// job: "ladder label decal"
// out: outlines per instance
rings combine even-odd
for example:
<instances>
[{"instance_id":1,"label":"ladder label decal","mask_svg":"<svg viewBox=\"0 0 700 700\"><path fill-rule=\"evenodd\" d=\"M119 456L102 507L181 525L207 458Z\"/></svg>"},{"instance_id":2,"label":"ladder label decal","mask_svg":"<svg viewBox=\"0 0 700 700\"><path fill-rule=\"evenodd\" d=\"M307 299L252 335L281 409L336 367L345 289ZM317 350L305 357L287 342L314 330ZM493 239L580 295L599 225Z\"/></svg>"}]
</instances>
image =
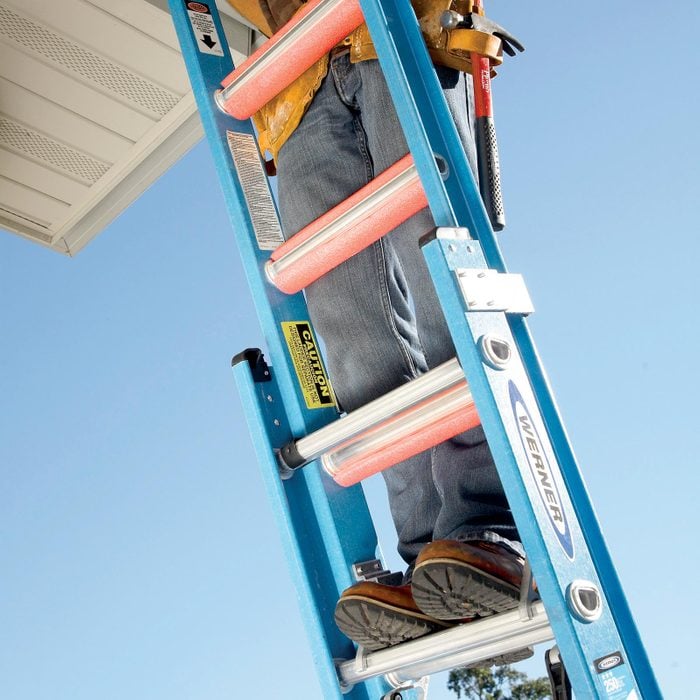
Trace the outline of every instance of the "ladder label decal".
<instances>
[{"instance_id":1,"label":"ladder label decal","mask_svg":"<svg viewBox=\"0 0 700 700\"><path fill-rule=\"evenodd\" d=\"M599 674L610 670L625 663L624 662L621 652L618 651L595 660L594 662L596 670Z\"/></svg>"},{"instance_id":2,"label":"ladder label decal","mask_svg":"<svg viewBox=\"0 0 700 700\"><path fill-rule=\"evenodd\" d=\"M563 550L568 558L573 561L574 557L574 548L572 536L564 506L542 443L520 392L510 379L508 383L511 403L517 427L532 475L537 485L537 489L548 516L551 525Z\"/></svg>"},{"instance_id":3,"label":"ladder label decal","mask_svg":"<svg viewBox=\"0 0 700 700\"><path fill-rule=\"evenodd\" d=\"M185 4L195 38L197 47L199 52L223 57L224 53L209 6L204 3L185 0Z\"/></svg>"},{"instance_id":4,"label":"ladder label decal","mask_svg":"<svg viewBox=\"0 0 700 700\"><path fill-rule=\"evenodd\" d=\"M230 152L239 178L250 215L255 237L260 250L274 250L284 242L282 231L255 140L252 134L227 131L227 139Z\"/></svg>"},{"instance_id":5,"label":"ladder label decal","mask_svg":"<svg viewBox=\"0 0 700 700\"><path fill-rule=\"evenodd\" d=\"M640 700L634 686L634 682L630 671L625 662L621 652L618 651L595 660L593 663L605 695L600 697L605 697L609 700Z\"/></svg>"},{"instance_id":6,"label":"ladder label decal","mask_svg":"<svg viewBox=\"0 0 700 700\"><path fill-rule=\"evenodd\" d=\"M310 324L304 321L281 322L282 328L303 396L308 409L328 408L335 405L335 398L323 365L319 351Z\"/></svg>"}]
</instances>

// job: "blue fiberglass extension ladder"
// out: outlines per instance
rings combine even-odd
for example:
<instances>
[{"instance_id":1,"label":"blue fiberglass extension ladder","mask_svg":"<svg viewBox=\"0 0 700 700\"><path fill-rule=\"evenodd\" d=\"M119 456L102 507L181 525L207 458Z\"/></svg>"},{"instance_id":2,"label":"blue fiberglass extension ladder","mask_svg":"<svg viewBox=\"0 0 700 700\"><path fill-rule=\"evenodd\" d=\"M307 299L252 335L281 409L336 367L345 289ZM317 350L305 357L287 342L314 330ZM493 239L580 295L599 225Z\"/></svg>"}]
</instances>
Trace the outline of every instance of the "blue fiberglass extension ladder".
<instances>
[{"instance_id":1,"label":"blue fiberglass extension ladder","mask_svg":"<svg viewBox=\"0 0 700 700\"><path fill-rule=\"evenodd\" d=\"M478 661L554 638L557 645L550 656L550 675L561 671L558 652L577 697L616 700L661 697L608 553L524 319L531 310L522 279L506 273L499 249L438 83L409 0L359 0L402 123L417 172L437 226L422 246L457 349L459 363L427 374L372 405L340 419L318 354L302 293L284 294L267 281L265 269L271 250L282 243L279 222L250 121L234 119L219 108L221 82L233 69L215 2L169 1L190 77L268 345L270 366L258 351L248 350L234 358L234 373L245 404L258 457L281 532L313 649L324 697L364 700L424 698L429 674ZM340 593L357 579L378 574L376 535L360 486L341 487L318 466L333 448L373 428L419 405L422 400L459 383L466 376L520 532L541 600L532 601L530 576L526 577L518 609L372 653L356 650L334 625L333 610ZM570 697L561 680L555 698ZM334 0L322 0L327 9Z\"/></svg>"}]
</instances>

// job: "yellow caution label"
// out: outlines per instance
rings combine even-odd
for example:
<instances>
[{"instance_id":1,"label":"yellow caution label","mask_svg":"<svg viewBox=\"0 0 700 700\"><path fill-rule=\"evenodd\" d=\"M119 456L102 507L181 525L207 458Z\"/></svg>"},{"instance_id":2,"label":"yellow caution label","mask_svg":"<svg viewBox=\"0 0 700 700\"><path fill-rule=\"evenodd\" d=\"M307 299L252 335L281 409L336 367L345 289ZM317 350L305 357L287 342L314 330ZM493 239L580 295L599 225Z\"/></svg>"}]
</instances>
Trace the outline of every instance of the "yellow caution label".
<instances>
[{"instance_id":1,"label":"yellow caution label","mask_svg":"<svg viewBox=\"0 0 700 700\"><path fill-rule=\"evenodd\" d=\"M282 328L299 383L307 408L314 409L335 406L335 398L323 365L321 357L309 322L282 322Z\"/></svg>"}]
</instances>

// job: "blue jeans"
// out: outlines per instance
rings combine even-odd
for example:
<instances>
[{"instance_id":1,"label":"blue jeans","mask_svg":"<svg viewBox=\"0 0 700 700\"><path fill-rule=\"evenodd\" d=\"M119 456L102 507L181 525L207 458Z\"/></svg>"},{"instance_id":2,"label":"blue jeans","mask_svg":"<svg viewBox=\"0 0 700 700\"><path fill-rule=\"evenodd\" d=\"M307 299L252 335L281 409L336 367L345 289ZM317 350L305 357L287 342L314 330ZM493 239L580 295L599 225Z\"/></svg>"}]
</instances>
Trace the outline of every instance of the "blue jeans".
<instances>
[{"instance_id":1,"label":"blue jeans","mask_svg":"<svg viewBox=\"0 0 700 700\"><path fill-rule=\"evenodd\" d=\"M350 412L455 356L455 351L417 240L435 226L426 208L378 242L351 258L305 290L312 323L325 344L330 377L342 408ZM281 221L288 237L350 195L409 152L377 60L351 64L347 53L332 58L330 70L297 130L282 148L277 161ZM483 432L479 427L426 451L384 471L392 516L397 530L400 555L411 564L424 544L436 539L484 539L503 543L520 552L517 532ZM475 149L468 108L472 80L454 70L438 68L439 77L470 162L475 171Z\"/></svg>"}]
</instances>

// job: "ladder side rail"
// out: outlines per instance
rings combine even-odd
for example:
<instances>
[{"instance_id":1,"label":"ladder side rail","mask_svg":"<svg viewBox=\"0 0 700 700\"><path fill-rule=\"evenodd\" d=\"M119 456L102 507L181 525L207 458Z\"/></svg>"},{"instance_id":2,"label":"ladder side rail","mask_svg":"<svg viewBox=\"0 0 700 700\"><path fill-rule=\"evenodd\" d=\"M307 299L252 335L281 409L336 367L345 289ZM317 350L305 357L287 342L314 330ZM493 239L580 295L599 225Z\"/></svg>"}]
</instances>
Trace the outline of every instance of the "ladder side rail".
<instances>
[{"instance_id":1,"label":"ladder side rail","mask_svg":"<svg viewBox=\"0 0 700 700\"><path fill-rule=\"evenodd\" d=\"M295 436L307 434L338 417L335 408L307 408L300 390L281 326L282 322L309 322L303 295L286 296L265 282L263 268L269 253L259 250L245 195L228 147L228 135L231 131L242 138L255 139L251 121L238 121L220 112L215 103L215 95L223 78L234 69L218 12L213 3L209 3L211 18L223 50L223 57L199 50L184 0L168 0L193 90L220 182L240 253L267 343L281 397L278 408L289 422L290 432L279 445L267 442L262 450L269 457L260 464L266 479L279 479L273 451ZM324 685L324 697L341 697L333 658L346 656L354 651L352 645L335 627L332 612L341 591L352 584L351 571L354 562L376 557L377 538L361 487L341 489L314 466L283 483L284 497L272 502L285 508L283 519L287 526L280 532L287 552L303 551L305 556L294 558L292 572L299 595L314 595L304 603L307 610L313 608L321 613L304 619L316 659L326 670L320 676ZM383 681L373 680L354 689L346 696L354 700L369 700L386 692L387 686ZM260 416L269 417L252 399L259 396L254 392L243 391L246 407ZM329 583L322 589L308 586L310 578ZM332 688L328 678L336 679Z\"/></svg>"},{"instance_id":2,"label":"ladder side rail","mask_svg":"<svg viewBox=\"0 0 700 700\"><path fill-rule=\"evenodd\" d=\"M324 611L314 603L325 588L334 589L334 582L329 579L327 571L315 566L314 560L319 554L318 549L323 547L323 540L317 529L313 518L297 520L291 503L307 508L314 507L309 502L309 494L302 479L294 479L284 482L280 479L273 451L269 449L269 445L280 445L291 433L286 414L279 410L281 403L280 390L273 372L268 367L268 377L263 380L256 376L248 361L234 362L233 371L239 393L246 409L246 419L261 470L266 491L271 504L274 518L282 537L284 553L294 582L302 618L306 626L313 629L320 637L327 633ZM322 654L313 654L313 658L323 691L324 697L336 697L338 685L334 666L325 662Z\"/></svg>"},{"instance_id":3,"label":"ladder side rail","mask_svg":"<svg viewBox=\"0 0 700 700\"><path fill-rule=\"evenodd\" d=\"M484 261L478 242L461 238L442 239L438 237L423 248L437 287L461 362L468 376L494 457L542 598L576 692L586 697L607 697L604 682L639 693L641 689L632 676L634 663L621 639L584 538L545 428L504 312L469 310L457 276L458 270L478 268ZM488 367L480 353L480 339L491 335L510 347L511 358L498 367ZM607 670L610 678L594 669L594 661L616 657L623 658L625 662ZM588 603L586 596L589 591L594 595L589 609L576 603ZM645 687L645 697L653 697L650 689ZM576 591L587 592L580 598Z\"/></svg>"},{"instance_id":4,"label":"ladder side rail","mask_svg":"<svg viewBox=\"0 0 700 700\"><path fill-rule=\"evenodd\" d=\"M426 192L436 224L449 226L454 225L457 219L479 239L490 268L505 272L506 268L448 110L421 38L415 15L407 0L361 0L363 11L395 104L400 104L399 117ZM620 633L624 635L626 651L648 695L660 697L657 685L585 489L570 445L524 319L511 316L508 320L518 344L522 343L526 370L537 393L537 402L542 408L566 482L576 502L576 513L581 515L596 569L605 581L604 591L615 606L615 617ZM450 176L445 183L440 180L433 153L437 153L445 159Z\"/></svg>"},{"instance_id":5,"label":"ladder side rail","mask_svg":"<svg viewBox=\"0 0 700 700\"><path fill-rule=\"evenodd\" d=\"M641 687L646 691L645 697L662 697L660 689L620 580L587 489L586 484L560 413L547 375L535 346L528 326L522 318L510 317L510 326L522 357L549 435L577 516L606 597L610 602L611 612Z\"/></svg>"}]
</instances>

